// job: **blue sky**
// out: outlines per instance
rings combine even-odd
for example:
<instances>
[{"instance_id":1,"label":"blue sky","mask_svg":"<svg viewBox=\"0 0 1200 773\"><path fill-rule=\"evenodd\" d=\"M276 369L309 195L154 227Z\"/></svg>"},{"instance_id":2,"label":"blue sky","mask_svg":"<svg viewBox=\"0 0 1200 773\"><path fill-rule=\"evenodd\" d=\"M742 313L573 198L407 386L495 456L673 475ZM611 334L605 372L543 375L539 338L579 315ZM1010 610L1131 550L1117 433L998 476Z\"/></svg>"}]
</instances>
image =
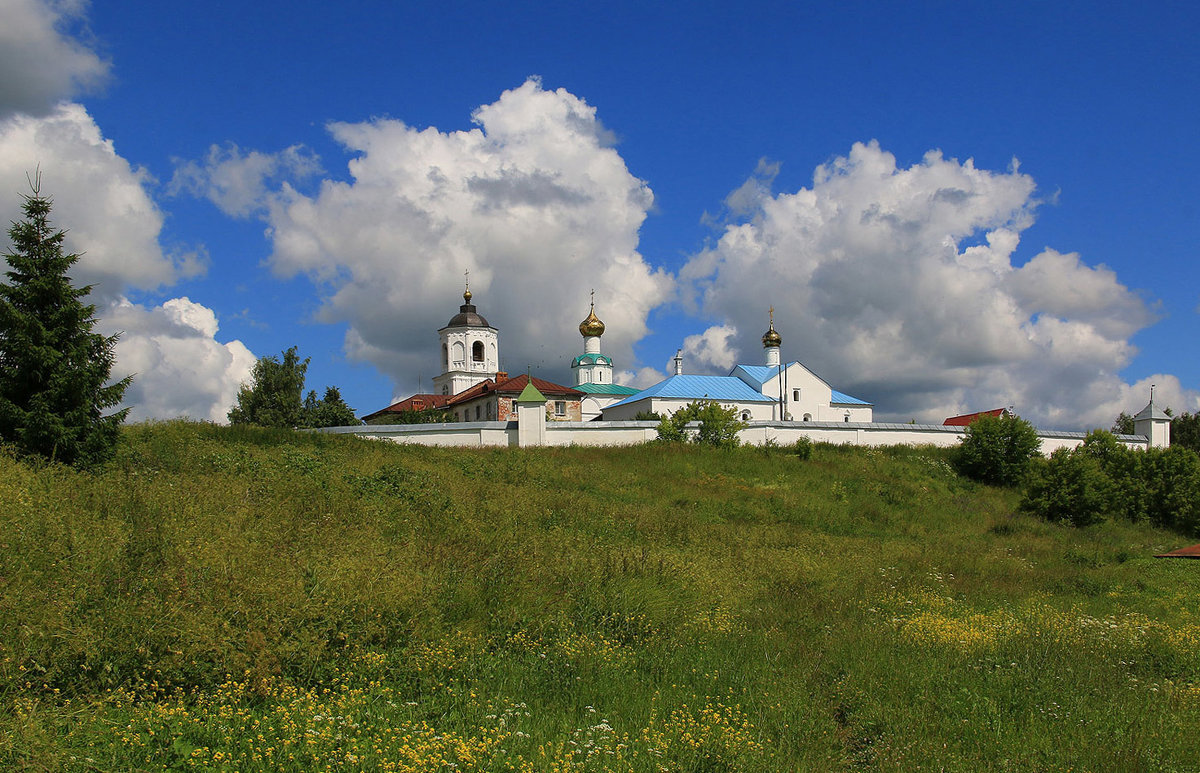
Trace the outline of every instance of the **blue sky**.
<instances>
[{"instance_id":1,"label":"blue sky","mask_svg":"<svg viewBox=\"0 0 1200 773\"><path fill-rule=\"evenodd\" d=\"M503 366L567 382L591 288L608 329L603 342L629 383L653 384L679 347L689 373L725 373L734 362L759 363L768 307L774 305L787 359L799 359L843 391L875 403L877 418L931 420L1008 403L1041 425L1071 428L1108 424L1118 411L1143 407L1150 382L1176 411L1200 409L1198 223L1200 164L1192 148L1198 118L1200 13L1187 4L847 3L647 4L341 3L79 4L0 0L5 18L22 20L0 36L0 169L12 189L0 215L14 217L26 170L38 165L95 291L102 326L124 331L118 365L137 373L134 416L221 418L253 358L297 345L310 362L309 387L336 384L361 414L427 386L437 367L437 329L458 310L463 270L470 269L478 309L500 330Z\"/></svg>"}]
</instances>

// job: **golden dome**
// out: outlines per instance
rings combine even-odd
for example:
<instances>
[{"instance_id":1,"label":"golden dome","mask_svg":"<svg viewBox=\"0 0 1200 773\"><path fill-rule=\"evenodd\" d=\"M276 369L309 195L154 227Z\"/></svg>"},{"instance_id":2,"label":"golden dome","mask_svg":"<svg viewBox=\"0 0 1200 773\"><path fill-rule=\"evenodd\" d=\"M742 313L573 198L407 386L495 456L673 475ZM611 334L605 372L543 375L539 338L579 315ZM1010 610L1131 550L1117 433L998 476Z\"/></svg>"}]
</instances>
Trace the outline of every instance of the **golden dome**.
<instances>
[{"instance_id":1,"label":"golden dome","mask_svg":"<svg viewBox=\"0 0 1200 773\"><path fill-rule=\"evenodd\" d=\"M773 307L770 310L770 324L769 329L762 337L762 341L764 348L776 347L780 347L782 342L780 334L774 329L773 322Z\"/></svg>"},{"instance_id":2,"label":"golden dome","mask_svg":"<svg viewBox=\"0 0 1200 773\"><path fill-rule=\"evenodd\" d=\"M594 302L588 316L579 326L580 333L585 337L602 336L605 330L605 324L594 314Z\"/></svg>"}]
</instances>

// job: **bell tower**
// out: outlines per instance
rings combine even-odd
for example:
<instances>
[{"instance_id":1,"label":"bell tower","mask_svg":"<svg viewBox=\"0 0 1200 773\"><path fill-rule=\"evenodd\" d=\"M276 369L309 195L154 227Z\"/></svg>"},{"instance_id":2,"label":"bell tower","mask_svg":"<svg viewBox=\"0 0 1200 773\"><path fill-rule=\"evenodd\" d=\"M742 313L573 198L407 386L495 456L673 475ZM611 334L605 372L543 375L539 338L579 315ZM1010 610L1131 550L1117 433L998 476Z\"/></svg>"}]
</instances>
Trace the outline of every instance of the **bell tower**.
<instances>
[{"instance_id":1,"label":"bell tower","mask_svg":"<svg viewBox=\"0 0 1200 773\"><path fill-rule=\"evenodd\" d=\"M442 373L433 379L434 390L437 394L452 396L488 379L494 379L498 371L498 330L490 325L471 302L473 296L469 288L469 272L467 272L466 286L460 311L438 332L440 340Z\"/></svg>"}]
</instances>

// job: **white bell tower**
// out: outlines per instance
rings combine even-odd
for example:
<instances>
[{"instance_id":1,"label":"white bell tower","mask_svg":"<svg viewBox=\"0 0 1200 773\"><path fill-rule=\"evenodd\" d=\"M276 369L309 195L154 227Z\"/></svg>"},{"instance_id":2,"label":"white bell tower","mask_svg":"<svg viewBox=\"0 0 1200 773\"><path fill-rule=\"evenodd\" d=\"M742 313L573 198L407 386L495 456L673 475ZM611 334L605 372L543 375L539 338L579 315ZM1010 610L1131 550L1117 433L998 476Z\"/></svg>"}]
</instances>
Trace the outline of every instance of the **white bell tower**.
<instances>
[{"instance_id":1,"label":"white bell tower","mask_svg":"<svg viewBox=\"0 0 1200 773\"><path fill-rule=\"evenodd\" d=\"M440 338L442 373L433 379L435 393L452 396L488 379L494 379L498 371L498 330L490 325L471 302L472 298L468 280L460 310L438 333Z\"/></svg>"}]
</instances>

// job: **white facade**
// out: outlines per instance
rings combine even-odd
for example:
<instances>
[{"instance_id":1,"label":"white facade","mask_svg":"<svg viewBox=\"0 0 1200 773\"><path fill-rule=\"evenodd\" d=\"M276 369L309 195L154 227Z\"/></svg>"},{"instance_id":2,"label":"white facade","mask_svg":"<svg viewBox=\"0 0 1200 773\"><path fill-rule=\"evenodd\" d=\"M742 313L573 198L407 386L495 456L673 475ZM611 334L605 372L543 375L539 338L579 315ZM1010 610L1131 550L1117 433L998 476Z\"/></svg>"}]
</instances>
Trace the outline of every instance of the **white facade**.
<instances>
[{"instance_id":1,"label":"white facade","mask_svg":"<svg viewBox=\"0 0 1200 773\"><path fill-rule=\"evenodd\" d=\"M736 366L731 374L755 386L766 396L777 400L783 398L783 417L777 404L771 406L773 413L767 420L869 423L873 421L873 406L836 392L825 381L798 362L792 362L782 367L778 365L761 368ZM771 352L768 348L768 358Z\"/></svg>"},{"instance_id":2,"label":"white facade","mask_svg":"<svg viewBox=\"0 0 1200 773\"><path fill-rule=\"evenodd\" d=\"M687 398L650 396L645 399L614 407L606 407L603 411L603 421L632 421L639 412L650 411L662 416L672 414L700 398ZM756 403L744 401L713 400L725 408L732 408L736 410L739 419L745 421L771 421L775 412L775 404L765 401Z\"/></svg>"},{"instance_id":3,"label":"white facade","mask_svg":"<svg viewBox=\"0 0 1200 773\"><path fill-rule=\"evenodd\" d=\"M442 373L433 379L435 393L451 396L458 394L481 382L495 378L499 370L498 343L498 330L490 326L471 303L471 293L467 289L459 314L455 315L446 326L438 331L440 337Z\"/></svg>"},{"instance_id":4,"label":"white facade","mask_svg":"<svg viewBox=\"0 0 1200 773\"><path fill-rule=\"evenodd\" d=\"M1163 448L1170 446L1170 439L1171 417L1153 404L1153 395L1149 404L1134 417L1135 434L1144 436L1148 438L1150 447Z\"/></svg>"}]
</instances>

